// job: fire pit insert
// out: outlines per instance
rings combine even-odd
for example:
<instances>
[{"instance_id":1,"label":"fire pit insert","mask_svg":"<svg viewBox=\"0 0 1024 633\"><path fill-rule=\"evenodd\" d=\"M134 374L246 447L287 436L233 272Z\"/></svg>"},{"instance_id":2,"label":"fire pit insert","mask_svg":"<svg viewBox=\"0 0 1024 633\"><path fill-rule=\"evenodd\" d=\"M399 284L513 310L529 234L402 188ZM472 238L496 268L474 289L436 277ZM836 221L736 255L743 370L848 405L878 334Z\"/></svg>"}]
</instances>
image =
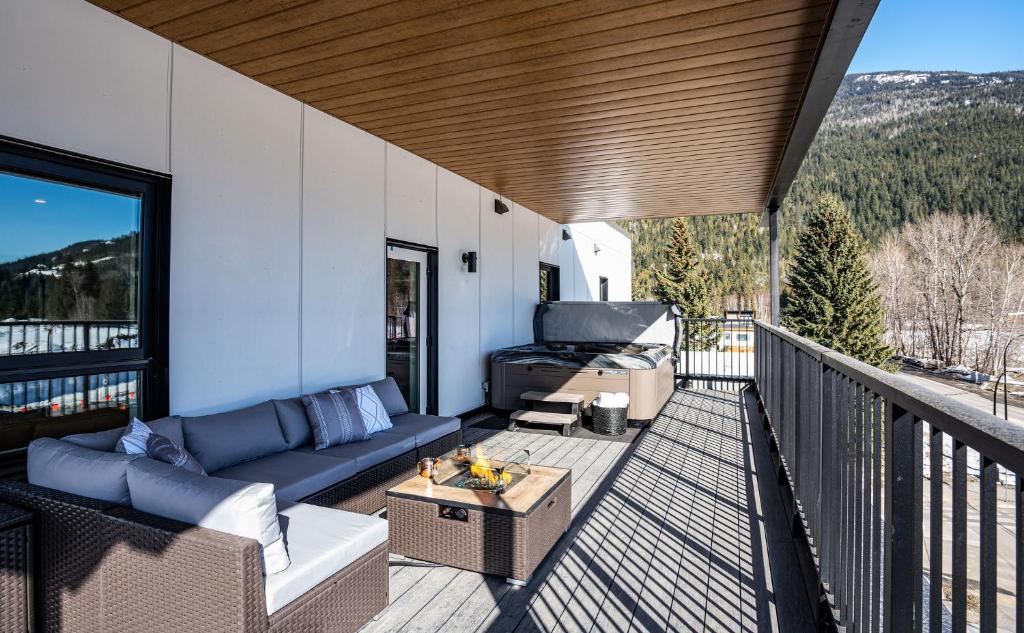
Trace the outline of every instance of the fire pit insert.
<instances>
[{"instance_id":1,"label":"fire pit insert","mask_svg":"<svg viewBox=\"0 0 1024 633\"><path fill-rule=\"evenodd\" d=\"M494 493L499 495L511 489L530 474L530 451L520 450L507 460L492 460L485 457L481 446L477 445L471 452L468 447L461 447L455 457L442 463L433 477L436 485Z\"/></svg>"}]
</instances>

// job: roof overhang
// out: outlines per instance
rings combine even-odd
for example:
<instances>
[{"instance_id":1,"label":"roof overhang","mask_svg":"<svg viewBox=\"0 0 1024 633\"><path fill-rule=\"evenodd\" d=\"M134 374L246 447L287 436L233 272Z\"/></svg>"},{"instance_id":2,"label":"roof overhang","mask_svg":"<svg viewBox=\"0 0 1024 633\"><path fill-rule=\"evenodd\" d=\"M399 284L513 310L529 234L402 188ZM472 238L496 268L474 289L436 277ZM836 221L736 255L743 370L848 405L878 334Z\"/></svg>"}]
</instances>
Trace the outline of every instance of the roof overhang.
<instances>
[{"instance_id":1,"label":"roof overhang","mask_svg":"<svg viewBox=\"0 0 1024 633\"><path fill-rule=\"evenodd\" d=\"M571 0L481 0L189 0L92 0L98 4L173 41L438 164L559 222L760 211L784 197L874 12L878 0Z\"/></svg>"}]
</instances>

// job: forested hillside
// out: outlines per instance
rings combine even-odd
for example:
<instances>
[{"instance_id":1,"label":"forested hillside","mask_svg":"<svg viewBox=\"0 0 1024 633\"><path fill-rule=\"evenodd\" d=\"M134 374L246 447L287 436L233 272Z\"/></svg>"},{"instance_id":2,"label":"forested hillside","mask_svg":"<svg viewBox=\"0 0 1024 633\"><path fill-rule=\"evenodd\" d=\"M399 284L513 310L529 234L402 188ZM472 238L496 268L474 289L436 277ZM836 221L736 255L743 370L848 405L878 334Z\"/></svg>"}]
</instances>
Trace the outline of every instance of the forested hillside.
<instances>
[{"instance_id":1,"label":"forested hillside","mask_svg":"<svg viewBox=\"0 0 1024 633\"><path fill-rule=\"evenodd\" d=\"M1007 239L1024 239L1024 71L973 75L953 72L930 73L896 71L846 77L805 160L783 208L781 218L783 264L794 244L793 238L808 208L822 193L833 192L846 203L859 230L872 246L903 225L939 213L979 214L992 220ZM692 218L690 222L718 291L720 307L745 307L755 304L755 297L767 291L767 236L754 215ZM664 265L663 249L670 235L671 221L641 220L621 223L633 236L635 298L649 298L653 270Z\"/></svg>"},{"instance_id":2,"label":"forested hillside","mask_svg":"<svg viewBox=\"0 0 1024 633\"><path fill-rule=\"evenodd\" d=\"M85 319L118 320L132 319L134 315L134 291L136 263L138 248L138 233L133 232L110 240L92 240L75 243L61 249L0 264L0 322L7 319L80 320Z\"/></svg>"}]
</instances>

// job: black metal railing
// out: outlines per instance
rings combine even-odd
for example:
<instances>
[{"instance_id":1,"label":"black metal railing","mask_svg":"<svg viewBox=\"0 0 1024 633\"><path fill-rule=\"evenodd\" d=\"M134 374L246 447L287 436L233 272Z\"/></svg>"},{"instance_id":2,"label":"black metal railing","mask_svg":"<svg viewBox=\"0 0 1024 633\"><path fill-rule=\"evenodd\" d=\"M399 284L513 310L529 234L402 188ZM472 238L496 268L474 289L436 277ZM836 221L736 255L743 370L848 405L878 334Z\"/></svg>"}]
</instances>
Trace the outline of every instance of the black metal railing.
<instances>
[{"instance_id":1,"label":"black metal railing","mask_svg":"<svg viewBox=\"0 0 1024 633\"><path fill-rule=\"evenodd\" d=\"M796 498L798 526L806 533L835 622L849 631L944 631L944 622L955 633L967 631L967 621L976 619L981 632L993 632L1013 621L998 616L997 592L1014 595L1015 631L1024 631L1024 501L1019 474L1024 473L1024 428L935 393L777 328L757 321L755 384L783 472ZM1012 586L997 586L1000 561L1015 561ZM999 498L1000 466L1011 474L1012 503ZM998 552L998 529L1017 535L1011 552ZM968 475L968 464L976 458L980 475L975 482ZM968 514L977 525L977 538L968 539ZM951 548L943 540L943 531L952 535Z\"/></svg>"},{"instance_id":2,"label":"black metal railing","mask_svg":"<svg viewBox=\"0 0 1024 633\"><path fill-rule=\"evenodd\" d=\"M137 323L133 321L114 320L100 321L66 321L6 320L0 322L0 356L5 356L119 349L135 347L139 344Z\"/></svg>"},{"instance_id":3,"label":"black metal railing","mask_svg":"<svg viewBox=\"0 0 1024 633\"><path fill-rule=\"evenodd\" d=\"M755 323L752 319L711 317L713 318L680 318L679 323L679 347L677 351L678 363L677 372L688 384L692 381L705 381L713 383L733 381L745 382L754 378L755 358Z\"/></svg>"}]
</instances>

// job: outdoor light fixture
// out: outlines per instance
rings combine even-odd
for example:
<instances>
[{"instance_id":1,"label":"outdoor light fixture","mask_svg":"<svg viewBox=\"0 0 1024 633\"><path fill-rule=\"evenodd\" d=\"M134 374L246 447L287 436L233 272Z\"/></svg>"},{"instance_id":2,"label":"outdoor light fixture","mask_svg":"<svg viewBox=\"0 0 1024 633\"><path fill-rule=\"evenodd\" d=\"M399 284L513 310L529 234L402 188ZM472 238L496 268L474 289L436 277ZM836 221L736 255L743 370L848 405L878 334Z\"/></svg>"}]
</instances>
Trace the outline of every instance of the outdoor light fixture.
<instances>
[{"instance_id":1,"label":"outdoor light fixture","mask_svg":"<svg viewBox=\"0 0 1024 633\"><path fill-rule=\"evenodd\" d=\"M562 226L562 241L568 241L572 239L570 228L567 226Z\"/></svg>"},{"instance_id":2,"label":"outdoor light fixture","mask_svg":"<svg viewBox=\"0 0 1024 633\"><path fill-rule=\"evenodd\" d=\"M467 271L470 273L477 273L477 258L478 260L477 252L473 251L469 251L462 254L462 262L467 265Z\"/></svg>"},{"instance_id":3,"label":"outdoor light fixture","mask_svg":"<svg viewBox=\"0 0 1024 633\"><path fill-rule=\"evenodd\" d=\"M499 199L495 199L494 204L494 211L498 214L504 214L509 212L509 207Z\"/></svg>"},{"instance_id":4,"label":"outdoor light fixture","mask_svg":"<svg viewBox=\"0 0 1024 633\"><path fill-rule=\"evenodd\" d=\"M597 255L601 250L600 246L599 245L595 243L594 246L594 254Z\"/></svg>"}]
</instances>

